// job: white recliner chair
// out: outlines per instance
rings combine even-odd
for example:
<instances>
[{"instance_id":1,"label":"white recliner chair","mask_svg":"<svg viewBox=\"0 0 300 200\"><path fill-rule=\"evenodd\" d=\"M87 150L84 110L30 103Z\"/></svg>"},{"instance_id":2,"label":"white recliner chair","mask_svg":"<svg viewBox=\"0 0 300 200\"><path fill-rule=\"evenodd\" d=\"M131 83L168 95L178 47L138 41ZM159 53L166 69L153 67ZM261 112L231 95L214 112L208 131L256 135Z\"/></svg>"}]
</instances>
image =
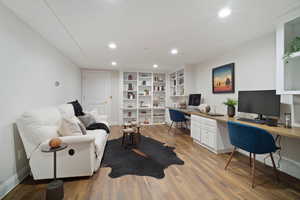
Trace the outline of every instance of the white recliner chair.
<instances>
[{"instance_id":1,"label":"white recliner chair","mask_svg":"<svg viewBox=\"0 0 300 200\"><path fill-rule=\"evenodd\" d=\"M67 149L57 152L57 177L60 178L67 177L90 176L99 168L104 151L108 135L105 130L99 130L87 131L87 135L77 136L69 136L61 137L57 134L63 117L74 116L74 110L71 104L65 104L58 107L53 107L24 113L21 118L17 120L17 124L30 166L32 175L35 180L53 178L53 153L45 153L40 150L44 145L48 145L50 138L59 137L63 142L68 144ZM90 112L95 118L97 122L101 122L109 125L106 121L106 116L99 116L96 111L92 112Z\"/></svg>"}]
</instances>

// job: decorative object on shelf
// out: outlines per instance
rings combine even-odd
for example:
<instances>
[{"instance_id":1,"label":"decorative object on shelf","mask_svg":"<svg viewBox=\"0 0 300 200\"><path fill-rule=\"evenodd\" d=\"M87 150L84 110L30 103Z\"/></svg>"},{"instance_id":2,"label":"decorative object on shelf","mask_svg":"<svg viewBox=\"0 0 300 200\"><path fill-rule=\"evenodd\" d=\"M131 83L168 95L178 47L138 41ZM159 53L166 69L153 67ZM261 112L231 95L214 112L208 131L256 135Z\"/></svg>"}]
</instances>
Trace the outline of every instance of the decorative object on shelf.
<instances>
[{"instance_id":1,"label":"decorative object on shelf","mask_svg":"<svg viewBox=\"0 0 300 200\"><path fill-rule=\"evenodd\" d=\"M153 99L153 105L154 107L158 107L159 103L159 100L155 99Z\"/></svg>"},{"instance_id":2,"label":"decorative object on shelf","mask_svg":"<svg viewBox=\"0 0 300 200\"><path fill-rule=\"evenodd\" d=\"M61 139L57 138L54 138L49 141L49 146L52 148L56 148L60 147L60 146L62 143Z\"/></svg>"},{"instance_id":3,"label":"decorative object on shelf","mask_svg":"<svg viewBox=\"0 0 300 200\"><path fill-rule=\"evenodd\" d=\"M212 85L213 93L234 93L235 91L235 83L234 70L235 64L233 63L229 63L231 64L224 65L213 69L212 72Z\"/></svg>"},{"instance_id":4,"label":"decorative object on shelf","mask_svg":"<svg viewBox=\"0 0 300 200\"><path fill-rule=\"evenodd\" d=\"M146 96L149 95L149 90L145 89L144 92L145 97Z\"/></svg>"},{"instance_id":5,"label":"decorative object on shelf","mask_svg":"<svg viewBox=\"0 0 300 200\"><path fill-rule=\"evenodd\" d=\"M128 117L131 117L132 116L132 112L128 112Z\"/></svg>"},{"instance_id":6,"label":"decorative object on shelf","mask_svg":"<svg viewBox=\"0 0 300 200\"><path fill-rule=\"evenodd\" d=\"M131 83L129 83L128 86L128 90L135 90L133 88L133 84Z\"/></svg>"},{"instance_id":7,"label":"decorative object on shelf","mask_svg":"<svg viewBox=\"0 0 300 200\"><path fill-rule=\"evenodd\" d=\"M184 79L182 78L180 78L179 81L179 85L183 84L184 83Z\"/></svg>"},{"instance_id":8,"label":"decorative object on shelf","mask_svg":"<svg viewBox=\"0 0 300 200\"><path fill-rule=\"evenodd\" d=\"M211 107L207 104L200 104L198 108L199 108L200 112L205 113L209 113L211 109Z\"/></svg>"},{"instance_id":9,"label":"decorative object on shelf","mask_svg":"<svg viewBox=\"0 0 300 200\"><path fill-rule=\"evenodd\" d=\"M127 94L127 98L130 100L135 99L135 94L132 92L128 92Z\"/></svg>"},{"instance_id":10,"label":"decorative object on shelf","mask_svg":"<svg viewBox=\"0 0 300 200\"><path fill-rule=\"evenodd\" d=\"M284 124L285 128L292 128L291 122L292 116L291 118L291 113L286 113L284 114L285 118L285 123Z\"/></svg>"},{"instance_id":11,"label":"decorative object on shelf","mask_svg":"<svg viewBox=\"0 0 300 200\"><path fill-rule=\"evenodd\" d=\"M228 98L226 102L224 102L224 105L228 106L227 107L227 113L229 117L234 117L235 115L235 107L237 104L238 103L237 100L232 99Z\"/></svg>"},{"instance_id":12,"label":"decorative object on shelf","mask_svg":"<svg viewBox=\"0 0 300 200\"><path fill-rule=\"evenodd\" d=\"M283 58L287 64L288 62L288 58L290 58L293 53L300 52L300 37L295 37L293 40L288 43L286 52L285 53L283 57Z\"/></svg>"},{"instance_id":13,"label":"decorative object on shelf","mask_svg":"<svg viewBox=\"0 0 300 200\"><path fill-rule=\"evenodd\" d=\"M187 107L187 105L185 101L184 102L180 102L179 104L179 108L182 109L186 109Z\"/></svg>"},{"instance_id":14,"label":"decorative object on shelf","mask_svg":"<svg viewBox=\"0 0 300 200\"><path fill-rule=\"evenodd\" d=\"M143 107L144 101L140 101L140 107Z\"/></svg>"},{"instance_id":15,"label":"decorative object on shelf","mask_svg":"<svg viewBox=\"0 0 300 200\"><path fill-rule=\"evenodd\" d=\"M146 80L143 80L142 83L143 86L146 86L147 84Z\"/></svg>"},{"instance_id":16,"label":"decorative object on shelf","mask_svg":"<svg viewBox=\"0 0 300 200\"><path fill-rule=\"evenodd\" d=\"M133 80L133 78L132 74L129 74L128 76L128 80Z\"/></svg>"}]
</instances>

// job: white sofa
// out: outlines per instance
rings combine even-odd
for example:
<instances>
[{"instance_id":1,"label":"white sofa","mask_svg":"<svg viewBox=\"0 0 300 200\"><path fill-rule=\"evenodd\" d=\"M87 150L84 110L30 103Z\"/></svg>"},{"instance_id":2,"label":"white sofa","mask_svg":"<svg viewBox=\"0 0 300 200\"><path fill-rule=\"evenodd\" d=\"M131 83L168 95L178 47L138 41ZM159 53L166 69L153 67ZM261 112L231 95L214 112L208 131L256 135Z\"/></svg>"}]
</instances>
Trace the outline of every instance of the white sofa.
<instances>
[{"instance_id":1,"label":"white sofa","mask_svg":"<svg viewBox=\"0 0 300 200\"><path fill-rule=\"evenodd\" d=\"M60 178L67 177L90 176L99 168L104 151L108 135L105 130L99 130L87 131L87 135L77 136L70 136L60 137L58 134L58 130L63 117L75 116L73 106L69 104L65 104L58 107L53 107L24 113L17 122L17 124L30 166L32 175L35 180L53 178L53 153L47 153L41 152L41 148L45 145L48 145L49 140L55 137L59 137L63 142L68 144L68 148L57 153L57 177ZM97 122L106 123L109 127L109 125L106 121L106 117L98 115L96 111L90 113L95 117ZM70 155L71 149L75 151L74 155Z\"/></svg>"}]
</instances>

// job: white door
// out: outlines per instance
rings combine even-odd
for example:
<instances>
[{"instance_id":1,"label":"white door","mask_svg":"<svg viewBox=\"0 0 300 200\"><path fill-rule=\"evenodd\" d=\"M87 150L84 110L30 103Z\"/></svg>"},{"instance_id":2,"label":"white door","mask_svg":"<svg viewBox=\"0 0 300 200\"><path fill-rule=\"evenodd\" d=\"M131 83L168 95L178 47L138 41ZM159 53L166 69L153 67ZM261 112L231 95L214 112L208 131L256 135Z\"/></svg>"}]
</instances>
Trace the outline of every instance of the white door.
<instances>
[{"instance_id":1,"label":"white door","mask_svg":"<svg viewBox=\"0 0 300 200\"><path fill-rule=\"evenodd\" d=\"M112 84L111 76L111 72L107 71L82 71L82 100L83 106L85 110L90 111L96 109L97 109L99 114L108 116L108 120L111 121L111 110L112 94L111 82Z\"/></svg>"}]
</instances>

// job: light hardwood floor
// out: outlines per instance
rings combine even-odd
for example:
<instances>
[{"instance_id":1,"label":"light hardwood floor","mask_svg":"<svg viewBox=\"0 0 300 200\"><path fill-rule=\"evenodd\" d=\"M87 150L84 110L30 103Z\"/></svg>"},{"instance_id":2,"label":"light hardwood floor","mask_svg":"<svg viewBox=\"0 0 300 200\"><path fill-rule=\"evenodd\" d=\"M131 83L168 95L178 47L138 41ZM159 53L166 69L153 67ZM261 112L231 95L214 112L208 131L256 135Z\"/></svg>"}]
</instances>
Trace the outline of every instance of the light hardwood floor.
<instances>
[{"instance_id":1,"label":"light hardwood floor","mask_svg":"<svg viewBox=\"0 0 300 200\"><path fill-rule=\"evenodd\" d=\"M265 166L261 163L257 163L256 182L256 186L253 190L251 187L251 177L248 157L240 154L236 154L226 172L224 167L229 156L228 154L216 155L203 148L198 145L193 143L189 135L183 131L174 129L168 134L168 126L150 126L142 128L142 134L176 147L175 153L186 163L183 165L172 165L165 170L165 178L159 179L129 175L114 179L109 177L110 168L101 168L93 177L65 179L65 200L104 200L108 199L117 200L137 200L141 199L146 200L161 200L165 199L176 200L209 200L226 199L230 200L239 199L268 199L273 200L290 199L300 199L300 181L285 174L280 173L281 183L276 183L272 168ZM44 199L47 181L41 181L35 182L29 177L19 185L4 198L4 200L37 200ZM113 127L110 139L121 137L120 131L120 127Z\"/></svg>"}]
</instances>

